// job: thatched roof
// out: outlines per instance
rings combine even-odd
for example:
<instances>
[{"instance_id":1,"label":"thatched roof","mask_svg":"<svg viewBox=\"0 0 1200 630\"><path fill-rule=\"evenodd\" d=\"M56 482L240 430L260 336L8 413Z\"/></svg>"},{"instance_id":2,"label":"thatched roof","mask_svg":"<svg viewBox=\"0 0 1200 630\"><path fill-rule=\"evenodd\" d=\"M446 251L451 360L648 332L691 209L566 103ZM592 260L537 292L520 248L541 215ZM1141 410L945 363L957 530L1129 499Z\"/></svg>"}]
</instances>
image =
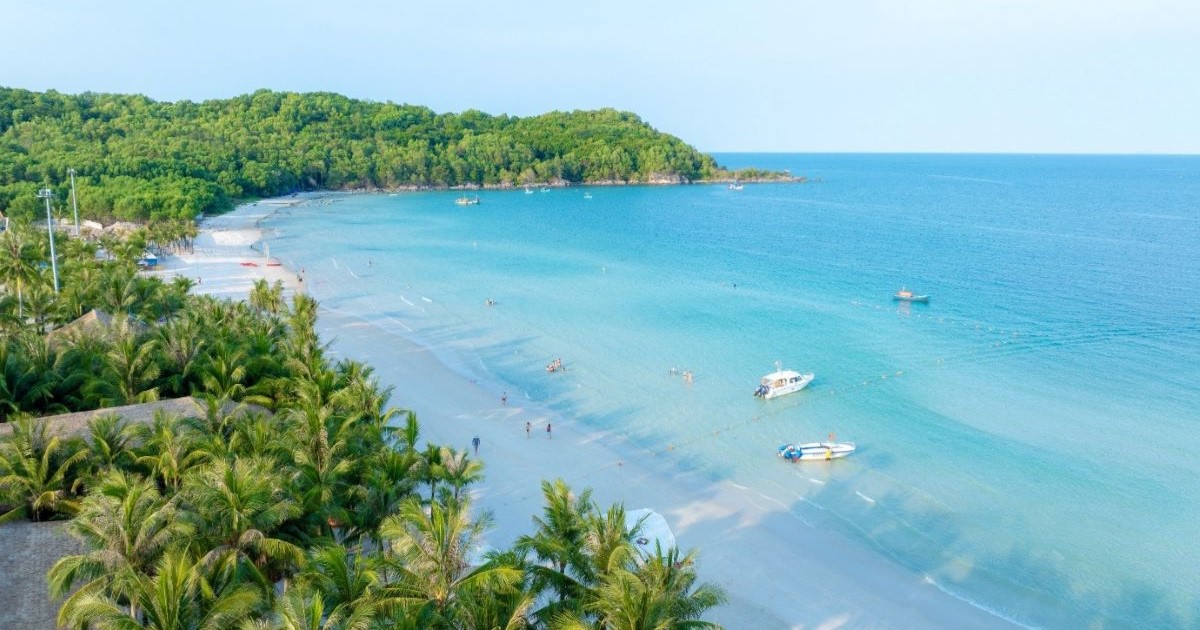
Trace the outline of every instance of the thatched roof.
<instances>
[{"instance_id":1,"label":"thatched roof","mask_svg":"<svg viewBox=\"0 0 1200 630\"><path fill-rule=\"evenodd\" d=\"M143 332L146 328L145 324L128 318L115 319L112 315L99 310L94 309L69 323L48 333L46 338L51 342L77 338L82 335L101 335L105 336L114 334L116 328L122 325L127 325L132 332L137 333Z\"/></svg>"},{"instance_id":2,"label":"thatched roof","mask_svg":"<svg viewBox=\"0 0 1200 630\"><path fill-rule=\"evenodd\" d=\"M62 556L85 552L83 546L63 530L63 522L34 523L30 522L15 522L0 525L0 627L9 630L45 630L54 628L60 601L53 601L49 598L46 582L46 575L55 562Z\"/></svg>"},{"instance_id":3,"label":"thatched roof","mask_svg":"<svg viewBox=\"0 0 1200 630\"><path fill-rule=\"evenodd\" d=\"M48 433L62 437L85 437L88 432L87 423L93 418L101 415L114 414L123 418L131 424L146 423L150 422L158 410L184 417L204 417L206 410L205 402L189 396L185 397L147 403L114 407L43 417L41 421L47 423ZM257 413L270 413L267 409L257 405L243 405L245 411ZM240 405L233 402L226 402L223 410L227 414L234 413ZM12 431L11 423L0 424L0 437L7 435Z\"/></svg>"}]
</instances>

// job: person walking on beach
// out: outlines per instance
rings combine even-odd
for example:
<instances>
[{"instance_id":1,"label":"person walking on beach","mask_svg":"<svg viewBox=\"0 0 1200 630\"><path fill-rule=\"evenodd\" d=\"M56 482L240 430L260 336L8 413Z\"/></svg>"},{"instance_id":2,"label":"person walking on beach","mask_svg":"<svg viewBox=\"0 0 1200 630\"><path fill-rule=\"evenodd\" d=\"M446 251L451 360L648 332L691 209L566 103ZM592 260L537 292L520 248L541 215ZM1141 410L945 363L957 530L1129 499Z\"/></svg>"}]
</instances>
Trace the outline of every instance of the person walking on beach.
<instances>
[{"instance_id":1,"label":"person walking on beach","mask_svg":"<svg viewBox=\"0 0 1200 630\"><path fill-rule=\"evenodd\" d=\"M531 427L531 422L527 421L525 426L525 430L527 435L527 438L530 437Z\"/></svg>"},{"instance_id":2,"label":"person walking on beach","mask_svg":"<svg viewBox=\"0 0 1200 630\"><path fill-rule=\"evenodd\" d=\"M550 422L548 422L546 427L546 431L548 439L552 437L552 427Z\"/></svg>"},{"instance_id":3,"label":"person walking on beach","mask_svg":"<svg viewBox=\"0 0 1200 630\"><path fill-rule=\"evenodd\" d=\"M474 449L474 454L478 456L478 451L481 439L476 435L472 440L472 444Z\"/></svg>"}]
</instances>

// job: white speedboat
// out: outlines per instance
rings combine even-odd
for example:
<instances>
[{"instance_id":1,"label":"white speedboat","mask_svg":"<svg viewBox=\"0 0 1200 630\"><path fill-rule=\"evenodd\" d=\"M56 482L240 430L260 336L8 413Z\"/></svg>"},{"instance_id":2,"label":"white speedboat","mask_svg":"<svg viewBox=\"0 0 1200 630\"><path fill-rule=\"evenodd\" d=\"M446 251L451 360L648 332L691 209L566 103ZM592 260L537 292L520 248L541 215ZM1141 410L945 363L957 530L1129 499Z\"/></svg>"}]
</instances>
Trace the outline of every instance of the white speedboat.
<instances>
[{"instance_id":1,"label":"white speedboat","mask_svg":"<svg viewBox=\"0 0 1200 630\"><path fill-rule=\"evenodd\" d=\"M455 200L456 205L460 205L464 206L469 205L480 205L480 198L476 196L472 198L463 196Z\"/></svg>"},{"instance_id":2,"label":"white speedboat","mask_svg":"<svg viewBox=\"0 0 1200 630\"><path fill-rule=\"evenodd\" d=\"M777 456L793 462L802 461L821 460L825 461L845 457L853 453L856 449L856 445L851 442L814 442L810 443L788 444L779 446Z\"/></svg>"},{"instance_id":3,"label":"white speedboat","mask_svg":"<svg viewBox=\"0 0 1200 630\"><path fill-rule=\"evenodd\" d=\"M754 392L755 396L768 399L800 391L809 385L815 376L813 373L802 374L791 370L782 370L776 362L777 371L773 372L762 377L760 385Z\"/></svg>"}]
</instances>

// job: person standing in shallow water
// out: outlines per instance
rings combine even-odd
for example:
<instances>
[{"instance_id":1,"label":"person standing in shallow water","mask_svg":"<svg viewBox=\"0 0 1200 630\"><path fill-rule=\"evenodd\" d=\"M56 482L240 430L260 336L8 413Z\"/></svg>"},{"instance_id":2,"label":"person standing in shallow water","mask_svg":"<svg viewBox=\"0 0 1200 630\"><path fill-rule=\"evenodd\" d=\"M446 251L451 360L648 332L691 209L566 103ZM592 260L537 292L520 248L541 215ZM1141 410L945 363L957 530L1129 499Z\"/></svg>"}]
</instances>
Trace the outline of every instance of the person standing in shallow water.
<instances>
[{"instance_id":1,"label":"person standing in shallow water","mask_svg":"<svg viewBox=\"0 0 1200 630\"><path fill-rule=\"evenodd\" d=\"M501 400L502 405L506 406L507 404L507 394L505 390L502 395L500 400Z\"/></svg>"},{"instance_id":2,"label":"person standing in shallow water","mask_svg":"<svg viewBox=\"0 0 1200 630\"><path fill-rule=\"evenodd\" d=\"M550 438L552 437L552 427L550 422L548 422L546 428L547 437Z\"/></svg>"},{"instance_id":3,"label":"person standing in shallow water","mask_svg":"<svg viewBox=\"0 0 1200 630\"><path fill-rule=\"evenodd\" d=\"M525 430L527 435L527 439L530 435L531 429L531 422L527 421L525 426Z\"/></svg>"},{"instance_id":4,"label":"person standing in shallow water","mask_svg":"<svg viewBox=\"0 0 1200 630\"><path fill-rule=\"evenodd\" d=\"M478 451L481 440L477 435L472 439L472 443L474 450L474 454L478 456Z\"/></svg>"}]
</instances>

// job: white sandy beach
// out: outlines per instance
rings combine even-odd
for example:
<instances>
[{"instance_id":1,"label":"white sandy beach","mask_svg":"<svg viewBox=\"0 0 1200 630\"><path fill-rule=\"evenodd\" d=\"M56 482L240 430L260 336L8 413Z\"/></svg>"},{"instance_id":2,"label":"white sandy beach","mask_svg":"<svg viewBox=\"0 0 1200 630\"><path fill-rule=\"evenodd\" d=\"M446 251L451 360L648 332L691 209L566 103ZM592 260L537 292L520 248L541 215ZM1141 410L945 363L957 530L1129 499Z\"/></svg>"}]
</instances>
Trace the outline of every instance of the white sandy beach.
<instances>
[{"instance_id":1,"label":"white sandy beach","mask_svg":"<svg viewBox=\"0 0 1200 630\"><path fill-rule=\"evenodd\" d=\"M271 284L282 281L285 295L289 297L304 285L299 274L268 257L262 245L263 231L256 224L271 214L276 207L264 206L244 206L234 213L211 218L202 222L200 233L195 240L193 251L166 255L151 275L157 275L167 281L176 276L186 276L197 282L191 291L195 294L203 294L232 299L245 299L256 281L264 278Z\"/></svg>"},{"instance_id":2,"label":"white sandy beach","mask_svg":"<svg viewBox=\"0 0 1200 630\"><path fill-rule=\"evenodd\" d=\"M489 545L500 548L511 545L519 535L532 532L531 517L542 511L541 480L562 477L577 491L590 486L601 506L623 501L627 509L649 507L665 515L682 548L698 548L701 578L724 587L731 600L708 617L730 628L973 628L1012 627L1008 622L940 590L937 586L836 533L811 527L793 516L786 507L729 482L714 483L698 474L682 472L668 455L653 458L627 446L621 437L593 430L510 395L506 405L501 404L502 384L470 381L457 366L445 364L429 349L372 325L353 314L323 309L318 329L334 355L362 360L374 366L382 384L395 386L392 405L417 411L425 440L467 450L474 435L481 438L479 456L486 465L486 479L475 489L476 507L493 512L495 525L486 538ZM194 255L169 259L158 274L180 274L203 279L196 291L235 298L246 296L255 278L282 279L290 291L297 288L297 274L283 267L268 267L248 247L263 237L255 224L273 210L260 204L205 222ZM247 260L261 263L255 268L240 265ZM321 285L316 276L301 284ZM527 436L526 421L534 428Z\"/></svg>"}]
</instances>

